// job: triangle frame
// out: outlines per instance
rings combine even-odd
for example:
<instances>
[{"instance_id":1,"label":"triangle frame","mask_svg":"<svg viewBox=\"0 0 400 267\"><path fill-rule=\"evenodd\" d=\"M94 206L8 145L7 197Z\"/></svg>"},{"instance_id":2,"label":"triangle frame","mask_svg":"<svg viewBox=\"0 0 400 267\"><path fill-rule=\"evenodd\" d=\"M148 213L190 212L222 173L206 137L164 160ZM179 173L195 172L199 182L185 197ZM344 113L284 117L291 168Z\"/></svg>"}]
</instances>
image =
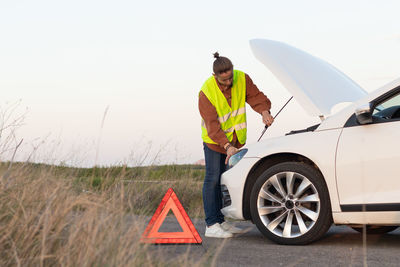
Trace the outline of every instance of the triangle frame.
<instances>
[{"instance_id":1,"label":"triangle frame","mask_svg":"<svg viewBox=\"0 0 400 267\"><path fill-rule=\"evenodd\" d=\"M160 244L179 243L194 243L201 244L202 240L189 217L183 207L175 193L172 188L169 188L159 205L156 211L152 217L141 238L141 242L148 243ZM184 232L158 232L165 219L167 215L171 209L175 216L183 231Z\"/></svg>"}]
</instances>

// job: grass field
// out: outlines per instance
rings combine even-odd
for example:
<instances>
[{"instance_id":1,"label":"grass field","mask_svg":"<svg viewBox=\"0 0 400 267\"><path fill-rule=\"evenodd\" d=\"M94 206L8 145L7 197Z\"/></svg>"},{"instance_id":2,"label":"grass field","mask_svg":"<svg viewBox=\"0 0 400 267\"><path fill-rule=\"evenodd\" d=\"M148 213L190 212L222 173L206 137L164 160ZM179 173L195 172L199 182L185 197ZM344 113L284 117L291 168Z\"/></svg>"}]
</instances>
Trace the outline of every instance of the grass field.
<instances>
[{"instance_id":1,"label":"grass field","mask_svg":"<svg viewBox=\"0 0 400 267\"><path fill-rule=\"evenodd\" d=\"M0 164L0 266L163 266L172 264L146 245L141 244L139 240L149 218L154 212L168 188L173 188L189 216L194 218L203 216L201 190L205 167L188 165L172 165L129 168L125 166L102 168L76 168L39 164L13 163L12 168L8 162ZM207 254L202 261L194 262L185 257L174 259L174 265L207 265L213 256Z\"/></svg>"}]
</instances>

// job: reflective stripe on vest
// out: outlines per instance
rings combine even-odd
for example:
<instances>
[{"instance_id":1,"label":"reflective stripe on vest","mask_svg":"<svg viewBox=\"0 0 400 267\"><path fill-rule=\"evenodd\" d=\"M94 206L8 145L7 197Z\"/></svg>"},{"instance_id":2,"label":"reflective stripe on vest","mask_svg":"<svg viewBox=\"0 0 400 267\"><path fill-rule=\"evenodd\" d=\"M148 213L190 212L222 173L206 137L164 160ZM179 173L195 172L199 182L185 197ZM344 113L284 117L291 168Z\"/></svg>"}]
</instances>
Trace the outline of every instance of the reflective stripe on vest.
<instances>
[{"instance_id":1,"label":"reflective stripe on vest","mask_svg":"<svg viewBox=\"0 0 400 267\"><path fill-rule=\"evenodd\" d=\"M231 91L231 105L230 107L225 97L218 86L214 76L211 76L202 86L201 90L216 109L218 116L218 120L221 125L221 127L230 142L233 138L233 133L235 130L239 142L243 145L246 141L247 130L245 102L246 94L246 88L245 73L234 69L233 80ZM201 124L202 128L202 138L205 143L218 144L209 137L203 119Z\"/></svg>"}]
</instances>

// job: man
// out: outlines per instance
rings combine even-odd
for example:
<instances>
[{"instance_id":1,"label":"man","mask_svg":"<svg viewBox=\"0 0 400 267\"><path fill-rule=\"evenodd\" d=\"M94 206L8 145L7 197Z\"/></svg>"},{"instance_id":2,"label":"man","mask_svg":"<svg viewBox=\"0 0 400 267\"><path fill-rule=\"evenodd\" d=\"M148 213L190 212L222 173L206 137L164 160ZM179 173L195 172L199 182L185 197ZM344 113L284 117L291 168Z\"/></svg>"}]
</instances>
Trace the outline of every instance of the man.
<instances>
[{"instance_id":1,"label":"man","mask_svg":"<svg viewBox=\"0 0 400 267\"><path fill-rule=\"evenodd\" d=\"M213 64L213 75L203 85L199 94L199 109L202 119L202 137L205 156L206 172L203 187L203 201L207 228L206 226L205 237L227 238L232 237L234 233L239 233L243 230L234 226L224 221L224 217L221 212L222 204L222 198L220 184L220 179L221 175L226 169L226 165L230 157L239 151L246 141L246 114L245 105L246 101L256 112L261 113L264 124L271 125L273 122L273 118L270 114L271 102L263 93L259 91L248 75L238 70L234 70L232 62L227 57L220 57L218 53L214 53L215 60Z\"/></svg>"}]
</instances>

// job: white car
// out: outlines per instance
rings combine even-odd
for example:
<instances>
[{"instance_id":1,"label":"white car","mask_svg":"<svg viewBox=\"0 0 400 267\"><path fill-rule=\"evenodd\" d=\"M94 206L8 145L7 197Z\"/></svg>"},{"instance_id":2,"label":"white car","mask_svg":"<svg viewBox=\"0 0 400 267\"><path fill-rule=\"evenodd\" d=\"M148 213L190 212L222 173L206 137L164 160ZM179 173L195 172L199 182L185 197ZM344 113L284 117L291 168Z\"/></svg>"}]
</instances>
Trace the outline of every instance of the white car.
<instances>
[{"instance_id":1,"label":"white car","mask_svg":"<svg viewBox=\"0 0 400 267\"><path fill-rule=\"evenodd\" d=\"M247 146L230 159L230 168L221 176L221 185L223 196L223 214L231 218L241 220L251 220L265 236L280 244L306 244L316 240L323 236L332 224L347 224L358 230L365 224L368 233L383 233L391 231L400 225L400 78L369 94L352 80L328 63L302 51L283 43L267 40L257 39L249 42L254 54L280 81L309 114L321 117L321 123L299 131L293 131L284 136L265 140ZM331 114L336 105L348 101L347 106L335 113Z\"/></svg>"}]
</instances>

